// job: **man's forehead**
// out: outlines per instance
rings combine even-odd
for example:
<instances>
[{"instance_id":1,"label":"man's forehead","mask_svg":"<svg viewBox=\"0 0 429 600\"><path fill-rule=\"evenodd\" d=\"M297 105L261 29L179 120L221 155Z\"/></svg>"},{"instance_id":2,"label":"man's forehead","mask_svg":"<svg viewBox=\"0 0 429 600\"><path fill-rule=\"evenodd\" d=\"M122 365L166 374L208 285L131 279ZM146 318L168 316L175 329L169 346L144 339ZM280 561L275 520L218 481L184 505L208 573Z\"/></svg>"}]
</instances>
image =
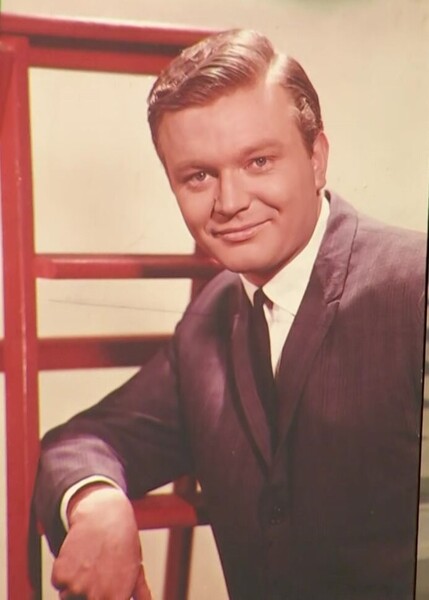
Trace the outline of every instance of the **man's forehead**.
<instances>
[{"instance_id":1,"label":"man's forehead","mask_svg":"<svg viewBox=\"0 0 429 600\"><path fill-rule=\"evenodd\" d=\"M164 115L159 127L158 150L163 161L180 168L184 165L197 163L201 165L214 161L239 161L259 151L275 153L301 139L298 129L292 103L286 91L277 84L267 86L263 83L261 88L243 87L210 103L201 106L184 108L179 111L170 111Z\"/></svg>"},{"instance_id":2,"label":"man's forehead","mask_svg":"<svg viewBox=\"0 0 429 600\"><path fill-rule=\"evenodd\" d=\"M293 100L289 92L279 83L272 79L264 78L250 84L242 85L226 89L205 102L185 104L179 108L166 109L159 123L159 130L161 130L163 123L188 115L190 120L196 115L202 115L213 116L215 107L217 112L228 111L232 108L239 111L245 110L251 106L257 111L258 109L263 113L266 109L266 103L272 101L276 96L286 113L293 113L295 109ZM260 101L265 99L265 103Z\"/></svg>"}]
</instances>

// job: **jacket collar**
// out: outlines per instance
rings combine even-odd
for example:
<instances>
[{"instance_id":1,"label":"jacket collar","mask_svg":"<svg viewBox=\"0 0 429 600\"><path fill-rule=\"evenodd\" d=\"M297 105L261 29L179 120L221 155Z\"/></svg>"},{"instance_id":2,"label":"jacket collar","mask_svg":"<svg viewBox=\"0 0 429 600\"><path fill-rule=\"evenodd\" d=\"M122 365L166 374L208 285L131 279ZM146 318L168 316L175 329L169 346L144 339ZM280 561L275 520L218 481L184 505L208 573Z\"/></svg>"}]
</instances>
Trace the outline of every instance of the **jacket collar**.
<instances>
[{"instance_id":1,"label":"jacket collar","mask_svg":"<svg viewBox=\"0 0 429 600\"><path fill-rule=\"evenodd\" d=\"M357 213L350 205L334 194L327 192L327 196L330 203L330 214L324 236L302 301L283 349L278 377L278 384L284 400L279 407L278 422L279 448L286 439L311 366L332 323L346 282L353 242L357 226ZM238 308L233 320L232 335L232 351L234 372L241 404L256 448L264 462L268 465L271 461L270 436L263 409L257 393L251 367L248 339L248 321L249 301L241 288L238 303Z\"/></svg>"}]
</instances>

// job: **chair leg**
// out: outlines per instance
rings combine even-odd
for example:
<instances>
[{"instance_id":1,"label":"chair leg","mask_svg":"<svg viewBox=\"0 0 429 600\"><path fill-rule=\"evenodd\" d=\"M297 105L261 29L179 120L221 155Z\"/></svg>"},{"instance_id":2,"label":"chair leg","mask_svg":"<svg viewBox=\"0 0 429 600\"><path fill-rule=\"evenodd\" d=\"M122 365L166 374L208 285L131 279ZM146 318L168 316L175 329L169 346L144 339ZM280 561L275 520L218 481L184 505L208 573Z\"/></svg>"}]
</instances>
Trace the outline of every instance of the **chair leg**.
<instances>
[{"instance_id":1,"label":"chair leg","mask_svg":"<svg viewBox=\"0 0 429 600\"><path fill-rule=\"evenodd\" d=\"M169 538L164 588L163 600L187 600L188 594L193 537L193 528L178 529L171 530Z\"/></svg>"},{"instance_id":2,"label":"chair leg","mask_svg":"<svg viewBox=\"0 0 429 600\"><path fill-rule=\"evenodd\" d=\"M37 530L34 508L32 506L31 513L28 540L28 576L32 591L31 596L31 600L42 600L42 549L41 538Z\"/></svg>"},{"instance_id":3,"label":"chair leg","mask_svg":"<svg viewBox=\"0 0 429 600\"><path fill-rule=\"evenodd\" d=\"M163 600L187 600L188 594L193 537L193 528L177 528L170 530L167 554L167 561L165 575ZM185 497L196 492L196 480L185 475L174 482L174 491L177 495Z\"/></svg>"}]
</instances>

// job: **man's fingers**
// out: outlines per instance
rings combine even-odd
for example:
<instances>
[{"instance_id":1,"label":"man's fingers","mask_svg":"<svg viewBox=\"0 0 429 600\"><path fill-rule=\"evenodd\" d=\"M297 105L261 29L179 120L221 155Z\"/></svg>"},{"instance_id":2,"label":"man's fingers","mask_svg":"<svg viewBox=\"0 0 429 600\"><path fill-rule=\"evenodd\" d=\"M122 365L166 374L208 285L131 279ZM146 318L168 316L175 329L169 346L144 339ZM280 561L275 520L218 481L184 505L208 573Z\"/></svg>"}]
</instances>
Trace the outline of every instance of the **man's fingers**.
<instances>
[{"instance_id":1,"label":"man's fingers","mask_svg":"<svg viewBox=\"0 0 429 600\"><path fill-rule=\"evenodd\" d=\"M152 600L152 596L149 588L147 584L144 572L143 565L140 565L138 576L135 587L133 593L132 600Z\"/></svg>"}]
</instances>

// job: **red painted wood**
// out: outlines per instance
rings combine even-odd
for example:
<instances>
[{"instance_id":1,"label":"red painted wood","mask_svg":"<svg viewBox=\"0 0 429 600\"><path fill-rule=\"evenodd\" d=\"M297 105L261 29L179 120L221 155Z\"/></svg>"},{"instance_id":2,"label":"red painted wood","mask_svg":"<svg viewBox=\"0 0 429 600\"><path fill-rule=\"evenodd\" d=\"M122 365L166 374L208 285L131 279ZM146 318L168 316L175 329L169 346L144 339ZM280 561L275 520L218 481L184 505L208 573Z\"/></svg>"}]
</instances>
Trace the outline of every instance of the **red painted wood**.
<instances>
[{"instance_id":1,"label":"red painted wood","mask_svg":"<svg viewBox=\"0 0 429 600\"><path fill-rule=\"evenodd\" d=\"M0 140L3 241L4 297L5 323L4 359L6 395L7 505L8 536L7 543L8 571L8 598L30 598L30 585L26 576L27 536L27 527L31 495L38 453L37 359L35 293L35 285L31 267L34 249L33 230L31 152L29 117L27 42L23 39L10 39L1 43L0 52L13 57L12 69L6 96L3 125Z\"/></svg>"},{"instance_id":2,"label":"red painted wood","mask_svg":"<svg viewBox=\"0 0 429 600\"><path fill-rule=\"evenodd\" d=\"M5 34L27 36L31 45L47 45L61 39L71 44L73 40L90 40L94 42L118 43L117 50L121 51L120 43L128 46L133 43L168 47L173 47L170 53L175 54L180 47L184 47L192 44L215 31L214 29L202 28L193 28L185 25L181 26L153 23L140 24L120 21L104 22L86 19L72 19L26 16L3 13L0 16L0 30Z\"/></svg>"},{"instance_id":3,"label":"red painted wood","mask_svg":"<svg viewBox=\"0 0 429 600\"><path fill-rule=\"evenodd\" d=\"M166 575L164 583L163 600L186 600L188 594L190 575L190 570L193 542L193 525L189 526L170 530L167 552ZM196 491L196 483L195 479L185 475L174 483L174 493L182 497L191 497L198 495Z\"/></svg>"},{"instance_id":4,"label":"red painted wood","mask_svg":"<svg viewBox=\"0 0 429 600\"><path fill-rule=\"evenodd\" d=\"M193 527L199 524L207 524L208 520L201 497L197 494L190 500L182 498L174 494L151 494L140 500L133 501L133 506L137 522L139 529L152 529L170 527Z\"/></svg>"},{"instance_id":5,"label":"red painted wood","mask_svg":"<svg viewBox=\"0 0 429 600\"><path fill-rule=\"evenodd\" d=\"M178 528L170 530L167 554L166 576L164 580L163 600L186 600L188 596L190 577L190 568L192 555L194 527L196 523L188 523L186 527Z\"/></svg>"},{"instance_id":6,"label":"red painted wood","mask_svg":"<svg viewBox=\"0 0 429 600\"><path fill-rule=\"evenodd\" d=\"M98 279L169 278L199 278L206 279L212 276L220 270L220 265L213 260L203 256L171 254L148 254L144 255L126 254L40 254L35 256L34 263L35 275L42 278L55 279Z\"/></svg>"},{"instance_id":7,"label":"red painted wood","mask_svg":"<svg viewBox=\"0 0 429 600\"><path fill-rule=\"evenodd\" d=\"M156 75L185 47L214 32L208 29L194 29L153 24L106 23L86 20L56 19L2 14L0 18L0 27L4 35L18 35L27 37L30 46L29 63L33 66L115 72L149 74Z\"/></svg>"},{"instance_id":8,"label":"red painted wood","mask_svg":"<svg viewBox=\"0 0 429 600\"><path fill-rule=\"evenodd\" d=\"M104 368L126 366L140 366L150 359L161 346L166 343L170 335L150 334L143 336L102 336L67 338L42 338L39 342L39 370L83 369L88 368Z\"/></svg>"},{"instance_id":9,"label":"red painted wood","mask_svg":"<svg viewBox=\"0 0 429 600\"><path fill-rule=\"evenodd\" d=\"M170 339L170 334L146 334L148 335L122 336L95 336L38 338L38 370L65 370L95 368L104 368L128 366L140 366L152 357L158 349ZM0 339L0 371L4 371L4 342Z\"/></svg>"},{"instance_id":10,"label":"red painted wood","mask_svg":"<svg viewBox=\"0 0 429 600\"><path fill-rule=\"evenodd\" d=\"M137 340L105 340L95 339L42 340L38 343L36 337L35 277L78 278L192 277L201 281L218 270L217 266L206 259L187 257L149 257L139 258L99 259L40 255L34 258L30 128L28 100L28 66L155 74L183 48L204 37L212 31L149 24L103 23L79 20L38 18L0 14L0 65L2 72L0 83L0 126L3 113L3 125L0 138L5 294L5 341L0 350L6 377L6 406L8 494L8 598L30 598L30 585L25 575L26 555L26 525L33 478L38 451L37 366L48 368L87 366L112 366L117 354L127 347L125 362L140 358L142 352L152 352L159 343L158 336L144 342L144 349ZM167 584L175 585L188 579L193 525L205 521L185 501L165 495L161 501L148 498L137 504L136 511L142 527L164 526L185 527L183 535L177 534L174 555L183 551L176 564L167 568ZM34 561L37 570L40 560L40 544L36 543Z\"/></svg>"},{"instance_id":11,"label":"red painted wood","mask_svg":"<svg viewBox=\"0 0 429 600\"><path fill-rule=\"evenodd\" d=\"M143 46L121 54L112 50L94 48L89 50L78 47L74 48L60 46L54 49L50 46L33 46L30 50L30 61L32 66L38 67L118 73L150 75L155 75L168 65L175 54L163 55L153 49ZM177 55L180 48L174 48Z\"/></svg>"},{"instance_id":12,"label":"red painted wood","mask_svg":"<svg viewBox=\"0 0 429 600\"><path fill-rule=\"evenodd\" d=\"M1 131L3 119L6 103L6 98L9 87L10 79L12 71L13 60L13 56L12 52L2 45L0 40L0 131Z\"/></svg>"}]
</instances>

